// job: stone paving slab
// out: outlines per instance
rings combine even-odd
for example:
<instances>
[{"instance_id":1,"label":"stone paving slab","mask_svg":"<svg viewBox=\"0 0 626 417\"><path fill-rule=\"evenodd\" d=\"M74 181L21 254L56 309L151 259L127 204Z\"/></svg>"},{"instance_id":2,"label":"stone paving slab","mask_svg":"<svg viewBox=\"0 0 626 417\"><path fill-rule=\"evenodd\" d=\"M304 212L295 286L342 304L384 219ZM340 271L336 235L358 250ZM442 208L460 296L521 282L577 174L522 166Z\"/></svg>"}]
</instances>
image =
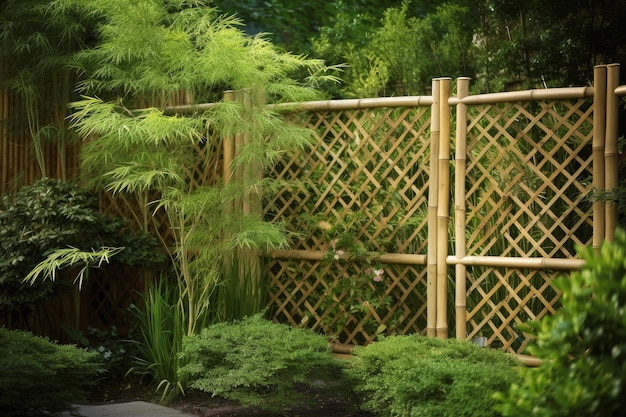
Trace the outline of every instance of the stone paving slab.
<instances>
[{"instance_id":1,"label":"stone paving slab","mask_svg":"<svg viewBox=\"0 0 626 417\"><path fill-rule=\"evenodd\" d=\"M155 404L142 401L135 401L131 402L117 403L95 405L77 405L77 410L71 413L67 412L60 415L66 417L74 416L87 417L119 417L123 416L132 417L192 417L192 415L184 413L178 410Z\"/></svg>"}]
</instances>

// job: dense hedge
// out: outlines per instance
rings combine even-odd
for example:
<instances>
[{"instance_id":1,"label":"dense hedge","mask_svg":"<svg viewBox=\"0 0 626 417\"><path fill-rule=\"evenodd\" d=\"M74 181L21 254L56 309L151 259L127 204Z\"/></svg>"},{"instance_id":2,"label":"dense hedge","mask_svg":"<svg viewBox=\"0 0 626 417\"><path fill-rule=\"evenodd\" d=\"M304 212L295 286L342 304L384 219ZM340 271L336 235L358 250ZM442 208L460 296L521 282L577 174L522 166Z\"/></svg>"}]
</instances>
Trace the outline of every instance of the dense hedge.
<instances>
[{"instance_id":1,"label":"dense hedge","mask_svg":"<svg viewBox=\"0 0 626 417\"><path fill-rule=\"evenodd\" d=\"M71 409L71 404L83 399L87 387L94 382L97 375L101 372L100 355L73 346L56 344L22 331L10 331L0 327L0 413L5 417L39 416Z\"/></svg>"}]
</instances>

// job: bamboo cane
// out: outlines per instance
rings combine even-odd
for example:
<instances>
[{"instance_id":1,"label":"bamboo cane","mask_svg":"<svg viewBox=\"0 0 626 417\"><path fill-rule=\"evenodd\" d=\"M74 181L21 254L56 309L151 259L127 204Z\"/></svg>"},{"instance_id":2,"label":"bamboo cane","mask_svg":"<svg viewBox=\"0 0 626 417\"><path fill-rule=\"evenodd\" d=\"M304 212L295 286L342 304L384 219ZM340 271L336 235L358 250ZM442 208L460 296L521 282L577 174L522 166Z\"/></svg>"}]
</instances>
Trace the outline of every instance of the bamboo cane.
<instances>
[{"instance_id":1,"label":"bamboo cane","mask_svg":"<svg viewBox=\"0 0 626 417\"><path fill-rule=\"evenodd\" d=\"M2 115L2 133L1 144L2 164L0 168L0 192L3 196L7 191L7 186L9 174L9 150L8 129L7 125L8 119L8 92L5 88L0 91L2 98L0 102L1 107L0 111ZM4 75L4 68L0 68L0 74Z\"/></svg>"},{"instance_id":2,"label":"bamboo cane","mask_svg":"<svg viewBox=\"0 0 626 417\"><path fill-rule=\"evenodd\" d=\"M439 176L438 181L437 234L437 322L436 326L438 338L448 338L447 312L448 280L448 267L446 261L448 254L448 234L450 211L450 108L449 102L451 78L441 78L439 92L440 122L440 135L439 140L438 163Z\"/></svg>"},{"instance_id":3,"label":"bamboo cane","mask_svg":"<svg viewBox=\"0 0 626 417\"><path fill-rule=\"evenodd\" d=\"M232 168L231 166L234 155L234 141L232 136L225 136L223 139L223 183L229 182L232 178ZM224 102L231 102L235 100L234 92L232 90L224 91Z\"/></svg>"},{"instance_id":4,"label":"bamboo cane","mask_svg":"<svg viewBox=\"0 0 626 417\"><path fill-rule=\"evenodd\" d=\"M619 154L618 149L618 121L619 107L618 98L615 91L619 84L619 64L612 64L607 66L606 122L606 130L604 155L605 161L605 189L613 195L618 187ZM617 225L617 202L613 199L608 199L605 203L606 218L605 219L605 240L613 242Z\"/></svg>"},{"instance_id":5,"label":"bamboo cane","mask_svg":"<svg viewBox=\"0 0 626 417\"><path fill-rule=\"evenodd\" d=\"M450 105L455 105L462 101L465 105L475 105L492 104L508 102L528 101L575 99L588 98L594 95L594 87L566 87L564 88L559 88L539 89L507 92L493 93L467 96L463 98L455 97L451 97L449 101Z\"/></svg>"},{"instance_id":6,"label":"bamboo cane","mask_svg":"<svg viewBox=\"0 0 626 417\"><path fill-rule=\"evenodd\" d=\"M365 256L369 259L374 259L383 264L412 265L427 265L427 255L419 254L407 254L389 253L367 252ZM294 259L316 261L320 261L325 260L328 255L328 251L320 250L277 250L267 254L275 259ZM350 255L346 253L337 256L339 260L348 260Z\"/></svg>"},{"instance_id":7,"label":"bamboo cane","mask_svg":"<svg viewBox=\"0 0 626 417\"><path fill-rule=\"evenodd\" d=\"M465 190L467 138L467 107L461 100L467 96L469 89L469 83L470 79L466 77L462 77L457 80L457 96L460 100L456 108L457 123L456 128L455 173L455 216L454 220L455 224L455 253L457 257L462 258L466 256L466 217ZM455 296L456 318L456 339L466 339L467 335L466 314L467 316L466 303L466 266L460 263L455 266Z\"/></svg>"},{"instance_id":8,"label":"bamboo cane","mask_svg":"<svg viewBox=\"0 0 626 417\"><path fill-rule=\"evenodd\" d=\"M440 80L434 79L432 82L432 91L433 103L431 109L431 133L430 156L430 171L428 205L428 222L427 271L427 335L433 337L437 337L437 246L437 215L438 193L438 158L440 127L440 108L439 104L440 96Z\"/></svg>"},{"instance_id":9,"label":"bamboo cane","mask_svg":"<svg viewBox=\"0 0 626 417\"><path fill-rule=\"evenodd\" d=\"M604 154L605 142L606 103L607 83L607 70L606 65L599 65L594 67L594 101L592 155L593 167L593 188L596 190L604 190L605 186L605 158ZM605 202L598 200L593 203L593 233L592 244L597 254L605 235Z\"/></svg>"},{"instance_id":10,"label":"bamboo cane","mask_svg":"<svg viewBox=\"0 0 626 417\"><path fill-rule=\"evenodd\" d=\"M453 256L448 256L447 259L448 264L455 265L461 264L467 266L483 266L508 268L527 269L567 270L579 270L585 265L585 261L580 259L556 258L529 258L515 257L493 256L467 256L460 258Z\"/></svg>"},{"instance_id":11,"label":"bamboo cane","mask_svg":"<svg viewBox=\"0 0 626 417\"><path fill-rule=\"evenodd\" d=\"M618 96L623 97L621 96L626 96L626 85L621 85L615 89L615 94Z\"/></svg>"}]
</instances>

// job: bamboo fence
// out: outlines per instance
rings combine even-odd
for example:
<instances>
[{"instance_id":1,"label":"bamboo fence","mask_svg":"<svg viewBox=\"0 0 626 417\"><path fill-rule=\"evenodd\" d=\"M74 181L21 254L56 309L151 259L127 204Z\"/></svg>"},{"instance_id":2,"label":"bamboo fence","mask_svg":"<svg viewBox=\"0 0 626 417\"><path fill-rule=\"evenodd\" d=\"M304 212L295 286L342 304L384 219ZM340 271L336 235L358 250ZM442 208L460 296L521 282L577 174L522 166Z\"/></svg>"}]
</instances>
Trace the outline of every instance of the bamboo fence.
<instances>
[{"instance_id":1,"label":"bamboo fence","mask_svg":"<svg viewBox=\"0 0 626 417\"><path fill-rule=\"evenodd\" d=\"M528 343L516 325L555 312L561 295L549 285L554 276L583 267L575 252L575 245L599 246L604 239L612 239L617 217L615 202L590 202L587 197L593 189L609 190L617 187L617 129L618 97L626 94L626 86L619 86L619 66L596 66L593 87L544 89L492 94L468 95L470 79L434 79L431 96L322 101L272 106L291 122L312 129L315 143L307 149L286 154L267 175L291 183L278 193L253 202L242 202L241 210L261 211L266 220L283 222L296 234L290 250L272 252L265 259L265 276L270 288L267 308L274 320L324 332L341 344L366 344L382 333L415 333L467 339L484 336L489 346L520 353ZM2 131L2 191L6 193L19 172L27 172L24 184L36 177L27 134L7 130L6 123ZM221 148L220 161L206 162L203 147L198 145L198 165L189 167L190 177L199 184L236 175L229 165L245 138L220 138L218 132L210 133ZM138 199L101 197L107 211L146 223L137 210ZM103 311L117 308L116 291L103 292L113 280L103 278L92 296ZM155 232L167 241L167 218L158 214L151 221ZM13 99L4 93L1 112L5 120L15 114ZM210 104L169 106L165 111L172 114L214 106ZM226 93L225 100L245 100L245 96ZM101 321L116 321L111 314ZM372 270L385 272L372 276Z\"/></svg>"}]
</instances>

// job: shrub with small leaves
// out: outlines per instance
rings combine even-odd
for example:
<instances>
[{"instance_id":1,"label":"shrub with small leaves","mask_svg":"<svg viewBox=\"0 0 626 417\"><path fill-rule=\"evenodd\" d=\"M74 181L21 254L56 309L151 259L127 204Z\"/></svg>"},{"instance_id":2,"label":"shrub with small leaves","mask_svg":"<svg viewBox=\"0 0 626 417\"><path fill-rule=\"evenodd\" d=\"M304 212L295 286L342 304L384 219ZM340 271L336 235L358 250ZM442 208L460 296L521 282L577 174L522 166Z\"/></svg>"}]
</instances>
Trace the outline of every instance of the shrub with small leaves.
<instances>
[{"instance_id":1,"label":"shrub with small leaves","mask_svg":"<svg viewBox=\"0 0 626 417\"><path fill-rule=\"evenodd\" d=\"M188 379L191 387L217 396L235 400L245 405L250 405L273 411L282 411L286 407L302 403L304 398L297 388L299 384L310 385L324 381L315 387L337 390L349 384L341 384L342 368L341 362L330 354L326 338L307 329L297 329L263 319L260 314L237 322L215 324L202 330L200 334L184 338L182 360L186 365L180 369L180 373Z\"/></svg>"},{"instance_id":2,"label":"shrub with small leaves","mask_svg":"<svg viewBox=\"0 0 626 417\"><path fill-rule=\"evenodd\" d=\"M524 330L534 335L535 339L528 348L529 352L543 360L541 367L525 370L523 383L514 385L507 391L496 396L500 402L498 409L506 416L623 416L626 405L626 296L626 233L621 229L616 231L614 243L604 243L597 256L592 248L578 248L580 257L586 261L585 267L580 271L572 273L570 277L561 277L553 283L562 293L562 308L553 315L529 324Z\"/></svg>"},{"instance_id":3,"label":"shrub with small leaves","mask_svg":"<svg viewBox=\"0 0 626 417\"><path fill-rule=\"evenodd\" d=\"M354 379L356 392L363 400L362 408L382 416L455 416L489 417L498 415L493 409L495 401L492 397L495 392L508 388L510 384L519 380L519 362L512 356L501 352L484 349L465 341L436 339L416 335L387 337L355 351L356 357L348 370Z\"/></svg>"},{"instance_id":4,"label":"shrub with small leaves","mask_svg":"<svg viewBox=\"0 0 626 417\"><path fill-rule=\"evenodd\" d=\"M45 415L71 409L71 405L84 399L85 389L94 382L97 375L101 372L100 355L74 346L56 344L22 331L10 331L0 327L0 408L3 417L18 417L34 415Z\"/></svg>"}]
</instances>

